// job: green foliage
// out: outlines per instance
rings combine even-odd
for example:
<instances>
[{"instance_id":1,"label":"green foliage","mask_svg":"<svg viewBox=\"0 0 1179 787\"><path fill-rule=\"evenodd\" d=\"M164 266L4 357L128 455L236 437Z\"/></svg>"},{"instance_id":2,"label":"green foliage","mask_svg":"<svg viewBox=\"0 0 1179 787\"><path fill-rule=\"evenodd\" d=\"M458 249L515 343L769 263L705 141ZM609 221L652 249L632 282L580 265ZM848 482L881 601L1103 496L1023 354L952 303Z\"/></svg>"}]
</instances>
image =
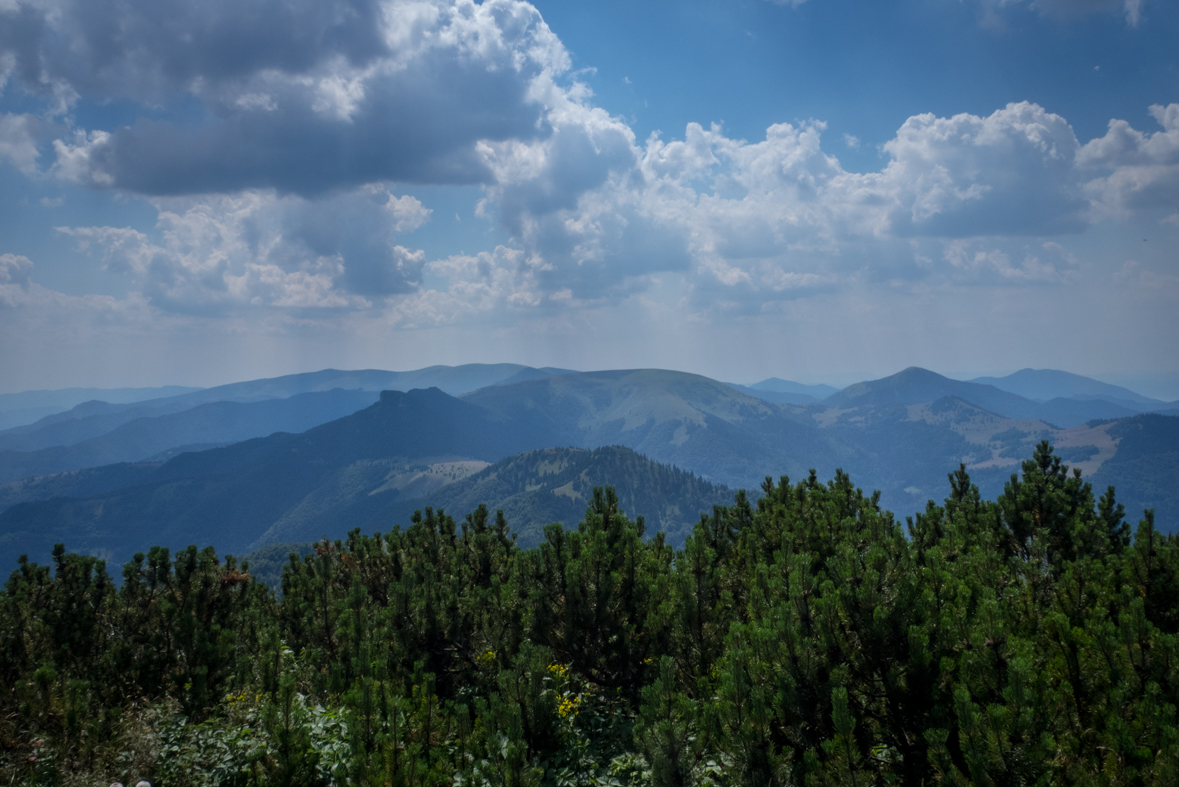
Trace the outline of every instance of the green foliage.
<instances>
[{"instance_id":1,"label":"green foliage","mask_svg":"<svg viewBox=\"0 0 1179 787\"><path fill-rule=\"evenodd\" d=\"M767 479L754 506L743 492L701 519L678 552L626 516L613 488L595 488L578 529L549 525L536 549L519 549L504 517L479 506L460 521L427 507L404 529L319 542L311 552L286 557L278 598L241 563L193 548L135 555L117 588L100 560L56 550L51 568L20 561L0 599L0 778L17 785L148 779L167 785L552 785L849 785L1016 784L1169 785L1179 781L1179 542L1160 533L1149 510L1132 534L1112 487L1099 497L1043 442L995 501L984 500L963 467L949 476L950 494L902 524L840 471L831 481Z\"/></svg>"}]
</instances>

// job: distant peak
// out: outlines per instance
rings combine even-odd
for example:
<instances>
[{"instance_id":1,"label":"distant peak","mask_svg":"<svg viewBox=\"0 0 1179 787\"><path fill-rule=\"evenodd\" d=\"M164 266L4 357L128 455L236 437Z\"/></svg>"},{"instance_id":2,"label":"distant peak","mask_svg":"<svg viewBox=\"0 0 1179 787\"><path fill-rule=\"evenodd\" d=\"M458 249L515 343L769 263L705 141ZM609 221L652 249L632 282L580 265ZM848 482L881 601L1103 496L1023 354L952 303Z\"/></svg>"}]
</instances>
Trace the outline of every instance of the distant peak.
<instances>
[{"instance_id":1,"label":"distant peak","mask_svg":"<svg viewBox=\"0 0 1179 787\"><path fill-rule=\"evenodd\" d=\"M438 398L453 398L436 386L432 386L427 388L416 388L406 392L393 390L384 390L380 392L380 400L382 404L403 401L409 399Z\"/></svg>"}]
</instances>

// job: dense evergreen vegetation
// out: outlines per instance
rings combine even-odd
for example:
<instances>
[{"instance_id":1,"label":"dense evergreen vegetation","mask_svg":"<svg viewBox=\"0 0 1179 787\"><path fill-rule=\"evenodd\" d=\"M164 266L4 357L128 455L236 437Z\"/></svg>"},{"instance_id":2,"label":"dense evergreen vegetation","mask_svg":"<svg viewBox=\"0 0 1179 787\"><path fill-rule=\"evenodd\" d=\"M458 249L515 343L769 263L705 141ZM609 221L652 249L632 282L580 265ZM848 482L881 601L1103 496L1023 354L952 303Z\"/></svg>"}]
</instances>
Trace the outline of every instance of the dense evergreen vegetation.
<instances>
[{"instance_id":1,"label":"dense evergreen vegetation","mask_svg":"<svg viewBox=\"0 0 1179 787\"><path fill-rule=\"evenodd\" d=\"M482 502L492 509L502 509L521 548L534 547L545 539L545 525L558 521L575 528L582 516L596 486L613 485L621 508L631 515L643 514L649 531L663 531L666 543L681 547L700 513L732 501L733 491L673 466L656 463L624 446L605 446L593 449L554 448L531 451L508 457L469 477L414 500L386 504L386 521L407 521L415 510L423 509L427 503L453 511L472 511Z\"/></svg>"},{"instance_id":2,"label":"dense evergreen vegetation","mask_svg":"<svg viewBox=\"0 0 1179 787\"><path fill-rule=\"evenodd\" d=\"M995 502L983 500L963 468L950 476L950 495L902 525L840 472L833 480L767 481L755 506L740 492L731 505L702 518L680 552L623 515L612 489L596 489L579 529L549 528L536 549L518 549L505 520L481 507L461 521L429 508L406 529L319 544L312 555L290 557L279 598L248 576L248 566L191 548L174 555L158 548L124 566L118 588L99 559L56 551L52 570L22 561L0 599L0 782L15 784L66 784L147 778L155 785L570 785L1179 784L1179 542L1156 531L1149 511L1133 535L1111 488L1100 498L1043 443Z\"/></svg>"}]
</instances>

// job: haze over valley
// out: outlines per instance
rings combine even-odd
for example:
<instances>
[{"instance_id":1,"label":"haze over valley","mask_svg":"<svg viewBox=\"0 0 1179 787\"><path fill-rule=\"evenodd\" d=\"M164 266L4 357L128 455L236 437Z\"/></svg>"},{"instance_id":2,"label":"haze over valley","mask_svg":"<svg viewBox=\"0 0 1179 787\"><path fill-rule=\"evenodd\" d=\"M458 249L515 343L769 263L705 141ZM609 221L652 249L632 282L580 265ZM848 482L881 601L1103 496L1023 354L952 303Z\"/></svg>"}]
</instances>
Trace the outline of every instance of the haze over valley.
<instances>
[{"instance_id":1,"label":"haze over valley","mask_svg":"<svg viewBox=\"0 0 1179 787\"><path fill-rule=\"evenodd\" d=\"M522 546L535 544L549 521L576 528L595 486L615 485L623 505L679 545L697 520L744 488L755 499L766 476L804 480L813 469L823 482L841 468L865 491L881 490L881 504L902 518L947 495L947 475L963 463L984 496L994 498L1042 439L1100 492L1114 484L1131 517L1153 507L1161 531L1174 532L1179 514L1179 405L1064 372L1024 370L1005 377L960 382L918 367L845 387L803 386L776 379L741 386L693 374L657 369L583 372L554 368L474 364L403 372L326 370L118 403L91 400L0 433L0 558L12 564L22 552L44 561L56 542L121 563L149 542L179 548L193 543L240 555L272 545L342 538L351 528L385 532L429 506L463 517L481 503L504 511Z\"/></svg>"}]
</instances>

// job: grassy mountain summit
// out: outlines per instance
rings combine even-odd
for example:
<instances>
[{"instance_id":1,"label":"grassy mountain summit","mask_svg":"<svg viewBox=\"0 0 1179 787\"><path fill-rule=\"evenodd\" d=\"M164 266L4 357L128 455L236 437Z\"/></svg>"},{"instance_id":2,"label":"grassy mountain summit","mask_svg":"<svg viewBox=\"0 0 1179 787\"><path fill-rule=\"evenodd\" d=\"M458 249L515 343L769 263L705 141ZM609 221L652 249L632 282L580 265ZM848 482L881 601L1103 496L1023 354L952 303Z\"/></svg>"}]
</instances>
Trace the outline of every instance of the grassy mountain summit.
<instances>
[{"instance_id":1,"label":"grassy mountain summit","mask_svg":"<svg viewBox=\"0 0 1179 787\"><path fill-rule=\"evenodd\" d=\"M818 433L814 420L800 407L785 406L761 400L704 376L666 370L646 369L571 374L475 391L463 399L507 417L544 426L563 444L585 447L622 444L656 460L690 469L715 482L735 486L756 486L767 471L798 476L815 466L828 473L853 452Z\"/></svg>"},{"instance_id":2,"label":"grassy mountain summit","mask_svg":"<svg viewBox=\"0 0 1179 787\"><path fill-rule=\"evenodd\" d=\"M657 369L638 369L569 374L483 389L467 395L464 399L497 412L515 416L545 412L558 416L566 414L576 416L573 420L561 423L561 427L594 434L606 431L628 431L671 423L705 425L710 417L733 423L759 417L771 411L761 400L736 393L724 384L700 375Z\"/></svg>"}]
</instances>

